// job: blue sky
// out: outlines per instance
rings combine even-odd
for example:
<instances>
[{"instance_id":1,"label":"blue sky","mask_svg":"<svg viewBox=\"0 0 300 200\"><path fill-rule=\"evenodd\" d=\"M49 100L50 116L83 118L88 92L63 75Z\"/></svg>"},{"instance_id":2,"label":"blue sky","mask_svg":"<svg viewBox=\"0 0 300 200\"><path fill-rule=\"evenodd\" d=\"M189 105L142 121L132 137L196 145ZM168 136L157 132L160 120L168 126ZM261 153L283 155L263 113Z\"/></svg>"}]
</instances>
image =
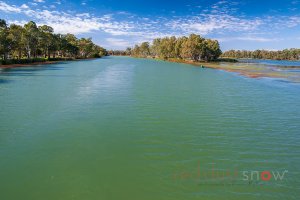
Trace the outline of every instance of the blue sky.
<instances>
[{"instance_id":1,"label":"blue sky","mask_svg":"<svg viewBox=\"0 0 300 200\"><path fill-rule=\"evenodd\" d=\"M230 49L243 49L250 50L257 49L278 50L286 48L300 48L300 0L242 0L238 1L230 0L187 0L183 1L173 0L153 0L149 1L133 0L124 0L120 1L108 0L101 1L87 0L56 0L52 1L44 0L0 0L0 18L5 19L9 23L23 24L30 20L36 21L38 25L45 24L52 26L57 33L73 33L79 37L92 37L94 42L108 49L124 49L128 46L132 46L143 41L151 41L156 37L162 37L174 35L179 36L195 33L210 38L219 40L223 51Z\"/></svg>"}]
</instances>

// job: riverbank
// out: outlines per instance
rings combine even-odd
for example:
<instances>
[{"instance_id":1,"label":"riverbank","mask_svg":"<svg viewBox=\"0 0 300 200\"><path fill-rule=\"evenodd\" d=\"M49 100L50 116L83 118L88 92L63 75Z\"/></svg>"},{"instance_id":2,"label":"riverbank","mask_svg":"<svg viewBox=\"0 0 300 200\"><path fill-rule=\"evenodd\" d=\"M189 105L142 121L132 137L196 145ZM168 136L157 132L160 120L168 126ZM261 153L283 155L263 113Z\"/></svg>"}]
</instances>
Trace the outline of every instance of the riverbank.
<instances>
[{"instance_id":1,"label":"riverbank","mask_svg":"<svg viewBox=\"0 0 300 200\"><path fill-rule=\"evenodd\" d=\"M256 78L263 77L264 75L260 73L256 72L257 73L252 72L251 74L248 70L246 74L246 66L235 66L227 64L227 63L222 65L220 62L196 62L191 60L187 60L172 58L165 59L153 58L149 58L149 57L146 59L152 59L169 62L178 63L188 64L204 68L209 68L227 71L230 72L235 72L240 74L241 75L246 76L250 78ZM234 62L228 62L232 64Z\"/></svg>"},{"instance_id":2,"label":"riverbank","mask_svg":"<svg viewBox=\"0 0 300 200\"><path fill-rule=\"evenodd\" d=\"M209 68L227 71L230 72L235 72L240 74L241 75L246 76L250 78L257 78L265 76L261 73L257 72L249 72L250 68L245 66L231 66L227 64L228 63L222 65L221 63L217 62L196 62L187 60L173 59L167 59L166 61L179 63L190 64L196 66L200 66L204 68Z\"/></svg>"},{"instance_id":3,"label":"riverbank","mask_svg":"<svg viewBox=\"0 0 300 200\"><path fill-rule=\"evenodd\" d=\"M61 59L57 58L55 59L49 60L39 61L28 63L21 63L23 64L17 63L11 64L7 64L1 65L0 63L0 68L9 68L26 67L38 65L43 65L54 64L59 62L72 61L77 61L86 60L97 59L95 58L81 58L77 59L73 58L63 58Z\"/></svg>"}]
</instances>

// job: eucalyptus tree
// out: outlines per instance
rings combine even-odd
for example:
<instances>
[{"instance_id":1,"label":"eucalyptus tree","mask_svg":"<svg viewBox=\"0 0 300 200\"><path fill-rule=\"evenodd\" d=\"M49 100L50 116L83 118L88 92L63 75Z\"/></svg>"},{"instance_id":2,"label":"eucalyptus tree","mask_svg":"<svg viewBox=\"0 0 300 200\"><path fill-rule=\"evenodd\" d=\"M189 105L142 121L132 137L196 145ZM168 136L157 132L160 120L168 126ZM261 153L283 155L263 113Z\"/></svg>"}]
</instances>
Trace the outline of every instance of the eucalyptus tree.
<instances>
[{"instance_id":1,"label":"eucalyptus tree","mask_svg":"<svg viewBox=\"0 0 300 200\"><path fill-rule=\"evenodd\" d=\"M140 54L144 57L146 57L150 55L150 47L149 42L143 42L140 46Z\"/></svg>"},{"instance_id":2,"label":"eucalyptus tree","mask_svg":"<svg viewBox=\"0 0 300 200\"><path fill-rule=\"evenodd\" d=\"M136 44L132 50L132 55L135 56L140 56L141 55L140 51L141 53L140 49L141 48L137 45Z\"/></svg>"},{"instance_id":3,"label":"eucalyptus tree","mask_svg":"<svg viewBox=\"0 0 300 200\"><path fill-rule=\"evenodd\" d=\"M72 57L76 57L79 53L78 40L75 35L67 33L64 37L67 42L66 52Z\"/></svg>"},{"instance_id":4,"label":"eucalyptus tree","mask_svg":"<svg viewBox=\"0 0 300 200\"><path fill-rule=\"evenodd\" d=\"M59 56L62 57L83 58L94 57L99 57L107 55L107 51L102 47L94 44L91 38L84 38L78 39L72 34L60 34L54 33L54 29L50 26L46 25L42 25L38 27L35 22L31 21L27 23L23 26L12 24L8 27L5 20L0 20L0 55L5 61L9 56L11 57L21 59L24 55L28 58L33 58L42 57L47 58Z\"/></svg>"},{"instance_id":5,"label":"eucalyptus tree","mask_svg":"<svg viewBox=\"0 0 300 200\"><path fill-rule=\"evenodd\" d=\"M9 37L9 29L5 20L0 19L0 54L1 54L3 59L6 60L8 56L10 45L10 41L8 35Z\"/></svg>"},{"instance_id":6,"label":"eucalyptus tree","mask_svg":"<svg viewBox=\"0 0 300 200\"><path fill-rule=\"evenodd\" d=\"M23 27L19 25L11 24L9 28L9 33L8 37L11 43L11 53L13 57L18 57L16 58L21 59L23 55L24 49L24 44L25 40L24 35L24 29Z\"/></svg>"},{"instance_id":7,"label":"eucalyptus tree","mask_svg":"<svg viewBox=\"0 0 300 200\"><path fill-rule=\"evenodd\" d=\"M175 36L171 36L173 37L166 38L165 43L166 43L165 46L166 44L165 50L166 48L166 53L165 53L167 58L172 58L176 57L175 47L176 43L176 39L177 40Z\"/></svg>"},{"instance_id":8,"label":"eucalyptus tree","mask_svg":"<svg viewBox=\"0 0 300 200\"><path fill-rule=\"evenodd\" d=\"M96 46L98 47L99 55L100 57L105 56L109 55L108 54L105 48L104 48L100 46Z\"/></svg>"},{"instance_id":9,"label":"eucalyptus tree","mask_svg":"<svg viewBox=\"0 0 300 200\"><path fill-rule=\"evenodd\" d=\"M152 44L150 48L151 55L154 57L154 56L158 57L162 57L161 54L161 38L155 38L152 43Z\"/></svg>"},{"instance_id":10,"label":"eucalyptus tree","mask_svg":"<svg viewBox=\"0 0 300 200\"><path fill-rule=\"evenodd\" d=\"M202 60L208 61L215 60L222 54L222 51L220 49L219 42L216 40L206 39L205 42L206 47L205 49L205 53L202 57Z\"/></svg>"},{"instance_id":11,"label":"eucalyptus tree","mask_svg":"<svg viewBox=\"0 0 300 200\"><path fill-rule=\"evenodd\" d=\"M222 52L221 53L220 47L218 41L204 38L199 35L192 34L188 37L185 36L176 38L175 36L160 38L155 38L152 43L152 45L146 42L142 43L140 46L136 45L131 51L131 55L139 57L147 57L149 53L153 57L157 57L165 59L173 58L182 59L189 59L194 61L198 61L202 60L205 61L209 61L214 60L218 58Z\"/></svg>"},{"instance_id":12,"label":"eucalyptus tree","mask_svg":"<svg viewBox=\"0 0 300 200\"><path fill-rule=\"evenodd\" d=\"M48 56L49 59L50 57L50 50L53 43L54 38L53 37L53 33L54 31L52 27L45 25L38 27L39 31L39 45L41 48L45 58Z\"/></svg>"},{"instance_id":13,"label":"eucalyptus tree","mask_svg":"<svg viewBox=\"0 0 300 200\"><path fill-rule=\"evenodd\" d=\"M160 48L160 53L159 57L166 59L172 57L170 56L172 53L173 47L171 46L172 44L172 42L171 42L169 37L164 37L166 38L162 38L160 41L160 45L159 50Z\"/></svg>"},{"instance_id":14,"label":"eucalyptus tree","mask_svg":"<svg viewBox=\"0 0 300 200\"><path fill-rule=\"evenodd\" d=\"M230 50L225 52L221 55L222 57L241 58L246 58L263 59L267 59L286 60L299 60L300 58L300 49L292 48L290 49L286 49L278 51L258 50L253 51L239 50Z\"/></svg>"},{"instance_id":15,"label":"eucalyptus tree","mask_svg":"<svg viewBox=\"0 0 300 200\"><path fill-rule=\"evenodd\" d=\"M178 58L182 58L181 54L183 45L183 43L187 41L188 38L184 36L183 37L179 37L176 41L175 46L175 57Z\"/></svg>"},{"instance_id":16,"label":"eucalyptus tree","mask_svg":"<svg viewBox=\"0 0 300 200\"><path fill-rule=\"evenodd\" d=\"M127 47L125 51L126 56L127 55L131 55L131 53L132 49L129 47ZM150 50L150 49L149 48L149 50Z\"/></svg>"},{"instance_id":17,"label":"eucalyptus tree","mask_svg":"<svg viewBox=\"0 0 300 200\"><path fill-rule=\"evenodd\" d=\"M196 61L202 60L200 59L203 58L205 53L205 39L200 36L201 35L191 34L186 41L183 42L182 46L181 57L186 59L190 59Z\"/></svg>"},{"instance_id":18,"label":"eucalyptus tree","mask_svg":"<svg viewBox=\"0 0 300 200\"><path fill-rule=\"evenodd\" d=\"M39 36L39 30L35 22L31 21L24 25L25 35L24 33L25 40L24 38L25 43L25 47L27 56L29 58L33 55L35 58L37 55L37 51Z\"/></svg>"},{"instance_id":19,"label":"eucalyptus tree","mask_svg":"<svg viewBox=\"0 0 300 200\"><path fill-rule=\"evenodd\" d=\"M78 41L78 45L80 54L81 57L86 58L92 53L93 49L93 45L94 45L92 41L91 42L91 38L82 38Z\"/></svg>"}]
</instances>

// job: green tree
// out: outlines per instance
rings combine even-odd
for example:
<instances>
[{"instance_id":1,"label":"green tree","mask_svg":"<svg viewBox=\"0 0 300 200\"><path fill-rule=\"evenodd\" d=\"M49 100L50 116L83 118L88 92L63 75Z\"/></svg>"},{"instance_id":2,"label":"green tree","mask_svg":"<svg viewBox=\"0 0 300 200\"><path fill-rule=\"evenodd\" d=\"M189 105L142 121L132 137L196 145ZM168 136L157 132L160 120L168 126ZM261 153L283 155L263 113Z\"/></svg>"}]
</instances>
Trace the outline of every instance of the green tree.
<instances>
[{"instance_id":1,"label":"green tree","mask_svg":"<svg viewBox=\"0 0 300 200\"><path fill-rule=\"evenodd\" d=\"M149 42L143 42L140 46L139 51L140 49L140 54L142 57L146 57L150 55L150 47Z\"/></svg>"},{"instance_id":2,"label":"green tree","mask_svg":"<svg viewBox=\"0 0 300 200\"><path fill-rule=\"evenodd\" d=\"M31 21L24 25L25 32L24 36L25 36L24 42L27 56L29 58L33 55L35 58L37 55L37 51L39 35L39 31L37 26L35 22Z\"/></svg>"},{"instance_id":3,"label":"green tree","mask_svg":"<svg viewBox=\"0 0 300 200\"><path fill-rule=\"evenodd\" d=\"M8 35L9 37L9 30L5 20L0 19L0 54L1 54L3 59L6 60L8 56L9 50L11 45Z\"/></svg>"},{"instance_id":4,"label":"green tree","mask_svg":"<svg viewBox=\"0 0 300 200\"><path fill-rule=\"evenodd\" d=\"M23 27L19 25L11 24L9 29L9 33L8 37L11 43L11 53L13 56L14 57L18 57L16 58L21 59L24 51L24 29Z\"/></svg>"},{"instance_id":5,"label":"green tree","mask_svg":"<svg viewBox=\"0 0 300 200\"><path fill-rule=\"evenodd\" d=\"M217 40L206 39L205 42L205 46L206 46L205 50L205 54L202 57L203 60L208 61L215 60L222 54L222 50L221 52L219 44Z\"/></svg>"},{"instance_id":6,"label":"green tree","mask_svg":"<svg viewBox=\"0 0 300 200\"><path fill-rule=\"evenodd\" d=\"M79 53L78 40L73 34L67 34L64 36L66 41L67 41L66 52L72 57L76 57L78 54Z\"/></svg>"},{"instance_id":7,"label":"green tree","mask_svg":"<svg viewBox=\"0 0 300 200\"><path fill-rule=\"evenodd\" d=\"M198 61L205 56L205 39L200 36L201 35L191 34L188 38L182 45L181 57L183 58L190 59L194 61Z\"/></svg>"},{"instance_id":8,"label":"green tree","mask_svg":"<svg viewBox=\"0 0 300 200\"><path fill-rule=\"evenodd\" d=\"M78 42L79 49L80 55L81 57L86 58L90 56L93 50L93 45L94 45L92 41L91 42L91 38L85 39L87 38L81 38Z\"/></svg>"},{"instance_id":9,"label":"green tree","mask_svg":"<svg viewBox=\"0 0 300 200\"><path fill-rule=\"evenodd\" d=\"M134 45L136 46L132 49L132 55L135 56L140 56L140 47L138 45Z\"/></svg>"},{"instance_id":10,"label":"green tree","mask_svg":"<svg viewBox=\"0 0 300 200\"><path fill-rule=\"evenodd\" d=\"M161 48L161 38L157 38L153 40L152 45L150 48L151 55L154 57L162 57Z\"/></svg>"},{"instance_id":11,"label":"green tree","mask_svg":"<svg viewBox=\"0 0 300 200\"><path fill-rule=\"evenodd\" d=\"M221 54L220 46L217 40L206 39L201 37L200 35L192 34L188 37L184 37L186 36L176 38L175 36L169 37L159 38L155 38L152 43L152 45L146 42L142 43L140 46L136 45L131 52L133 56L140 57L146 57L150 54L153 57L158 57L164 59L174 58L183 59L189 59L194 61L198 61L202 60L205 61L209 61L217 59Z\"/></svg>"},{"instance_id":12,"label":"green tree","mask_svg":"<svg viewBox=\"0 0 300 200\"><path fill-rule=\"evenodd\" d=\"M180 59L182 58L181 54L183 46L183 43L187 41L187 37L183 36L184 37L181 37L176 40L175 47L175 56L176 58L180 58Z\"/></svg>"},{"instance_id":13,"label":"green tree","mask_svg":"<svg viewBox=\"0 0 300 200\"><path fill-rule=\"evenodd\" d=\"M132 49L129 47L127 47L125 51L126 56L127 55L131 55L131 53Z\"/></svg>"},{"instance_id":14,"label":"green tree","mask_svg":"<svg viewBox=\"0 0 300 200\"><path fill-rule=\"evenodd\" d=\"M39 28L40 35L39 33L39 44L41 48L45 58L48 56L49 59L50 57L50 50L53 43L54 42L53 33L54 32L52 27L45 25L41 26Z\"/></svg>"}]
</instances>

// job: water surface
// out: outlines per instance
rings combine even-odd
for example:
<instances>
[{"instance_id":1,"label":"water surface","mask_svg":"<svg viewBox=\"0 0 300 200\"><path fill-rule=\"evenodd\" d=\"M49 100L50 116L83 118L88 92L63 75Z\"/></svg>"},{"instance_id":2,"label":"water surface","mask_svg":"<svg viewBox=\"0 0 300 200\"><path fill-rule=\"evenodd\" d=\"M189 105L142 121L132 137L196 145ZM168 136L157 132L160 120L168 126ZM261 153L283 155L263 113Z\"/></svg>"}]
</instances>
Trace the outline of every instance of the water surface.
<instances>
[{"instance_id":1,"label":"water surface","mask_svg":"<svg viewBox=\"0 0 300 200\"><path fill-rule=\"evenodd\" d=\"M0 198L6 200L101 199L113 200L128 199L146 200L161 199L167 200L184 199L298 199L300 195L300 176L299 172L300 160L300 89L299 84L278 81L271 79L251 79L223 71L167 62L123 57L108 57L101 59L3 70L0 75ZM289 170L282 181L243 181L242 171L266 171L280 171ZM216 174L226 171L238 171L237 179L204 177L205 172L211 173L213 167ZM199 167L202 171L198 177Z\"/></svg>"}]
</instances>

